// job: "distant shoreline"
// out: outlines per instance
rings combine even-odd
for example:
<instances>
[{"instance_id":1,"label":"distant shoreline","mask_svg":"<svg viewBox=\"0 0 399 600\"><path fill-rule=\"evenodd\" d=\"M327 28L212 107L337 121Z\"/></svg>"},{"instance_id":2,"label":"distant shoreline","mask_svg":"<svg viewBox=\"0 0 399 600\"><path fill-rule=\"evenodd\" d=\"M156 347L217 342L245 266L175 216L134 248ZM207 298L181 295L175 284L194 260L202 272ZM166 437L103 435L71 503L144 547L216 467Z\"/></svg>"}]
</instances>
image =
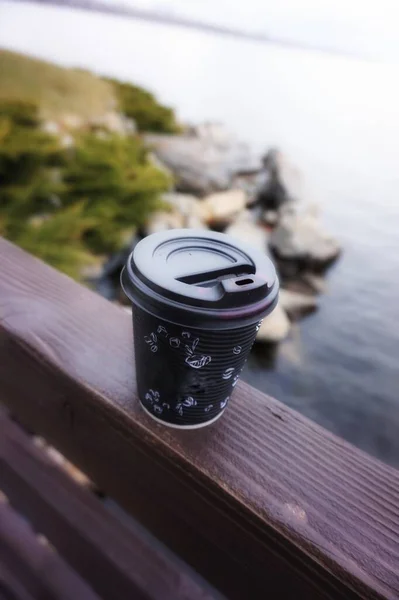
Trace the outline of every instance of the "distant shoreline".
<instances>
[{"instance_id":1,"label":"distant shoreline","mask_svg":"<svg viewBox=\"0 0 399 600\"><path fill-rule=\"evenodd\" d=\"M109 4L96 0L8 0L15 3L21 2L75 9L103 13L156 23L168 26L177 26L192 29L206 33L250 41L281 46L299 50L329 54L366 62L380 62L368 57L334 48L318 46L287 38L277 38L261 32L252 32L210 23L173 14L129 7L122 4Z\"/></svg>"}]
</instances>

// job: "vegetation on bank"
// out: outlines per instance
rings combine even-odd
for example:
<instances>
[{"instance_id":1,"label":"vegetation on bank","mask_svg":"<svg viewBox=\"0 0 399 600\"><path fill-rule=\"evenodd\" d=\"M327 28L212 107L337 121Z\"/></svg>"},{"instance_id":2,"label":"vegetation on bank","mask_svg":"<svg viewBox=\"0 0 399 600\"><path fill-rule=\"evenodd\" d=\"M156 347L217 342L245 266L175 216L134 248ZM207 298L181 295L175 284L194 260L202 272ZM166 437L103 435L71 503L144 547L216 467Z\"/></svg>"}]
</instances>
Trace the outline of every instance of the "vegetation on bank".
<instances>
[{"instance_id":1,"label":"vegetation on bank","mask_svg":"<svg viewBox=\"0 0 399 600\"><path fill-rule=\"evenodd\" d=\"M170 132L178 130L173 111L159 104L152 95L134 86L101 80L87 72L65 69L9 52L0 51L0 234L73 277L80 278L84 267L121 248L129 239L134 228L142 225L152 211L160 206L160 194L170 187L170 177L152 163L140 137L130 132L117 132L90 126L88 120L105 115L112 103L125 116L134 119L139 130ZM58 119L65 114L79 117L83 125L73 131L55 128ZM45 117L49 118L56 131L44 126Z\"/></svg>"},{"instance_id":2,"label":"vegetation on bank","mask_svg":"<svg viewBox=\"0 0 399 600\"><path fill-rule=\"evenodd\" d=\"M151 131L161 133L178 133L180 128L176 121L174 113L172 109L158 103L154 95L140 87L126 83L122 83L112 79L106 79L112 86L113 84L116 93L121 111L128 117L134 119L139 131Z\"/></svg>"},{"instance_id":3,"label":"vegetation on bank","mask_svg":"<svg viewBox=\"0 0 399 600\"><path fill-rule=\"evenodd\" d=\"M114 110L119 111L135 121L138 131L149 131L163 133L175 133L180 129L172 109L163 105L149 92L141 87L111 79L101 78L85 70L65 68L40 60L9 51L0 49L0 99L13 99L27 101L37 105L41 118L56 119L70 113L82 119L92 119Z\"/></svg>"},{"instance_id":4,"label":"vegetation on bank","mask_svg":"<svg viewBox=\"0 0 399 600\"><path fill-rule=\"evenodd\" d=\"M74 114L84 119L98 116L116 108L116 99L112 85L90 73L82 70L65 68L40 60L5 50L0 50L0 99L5 100L13 99L26 101L37 105L41 118L52 119L60 117L66 113Z\"/></svg>"}]
</instances>

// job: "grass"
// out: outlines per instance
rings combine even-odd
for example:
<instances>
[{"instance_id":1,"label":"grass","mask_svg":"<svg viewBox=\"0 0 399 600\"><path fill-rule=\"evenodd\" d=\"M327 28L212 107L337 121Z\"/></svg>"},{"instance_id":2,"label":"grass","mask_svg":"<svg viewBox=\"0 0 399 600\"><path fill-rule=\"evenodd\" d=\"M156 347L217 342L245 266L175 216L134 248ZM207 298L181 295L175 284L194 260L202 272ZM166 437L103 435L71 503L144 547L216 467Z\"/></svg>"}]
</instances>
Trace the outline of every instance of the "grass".
<instances>
[{"instance_id":1,"label":"grass","mask_svg":"<svg viewBox=\"0 0 399 600\"><path fill-rule=\"evenodd\" d=\"M85 118L100 116L116 107L118 102L112 85L90 73L82 70L65 68L37 59L5 50L0 49L0 99L21 99L35 103L40 107L41 116L45 118L56 118L66 113Z\"/></svg>"}]
</instances>

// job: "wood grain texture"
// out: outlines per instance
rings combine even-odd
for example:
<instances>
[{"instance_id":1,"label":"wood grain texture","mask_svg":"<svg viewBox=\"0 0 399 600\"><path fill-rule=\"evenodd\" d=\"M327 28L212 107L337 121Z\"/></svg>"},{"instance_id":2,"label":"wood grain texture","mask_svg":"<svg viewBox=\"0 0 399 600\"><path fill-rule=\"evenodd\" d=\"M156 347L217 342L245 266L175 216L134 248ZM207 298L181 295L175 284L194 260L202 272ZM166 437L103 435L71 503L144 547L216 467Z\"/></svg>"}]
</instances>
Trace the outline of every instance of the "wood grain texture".
<instances>
[{"instance_id":1,"label":"wood grain texture","mask_svg":"<svg viewBox=\"0 0 399 600\"><path fill-rule=\"evenodd\" d=\"M89 585L78 576L62 558L49 547L40 542L28 523L8 505L0 502L0 564L4 566L3 578L7 574L7 578L3 579L3 594L12 598L12 593L17 597L31 596L36 599L61 600L100 600L99 596L95 594ZM0 567L0 582L2 577ZM10 580L13 576L14 582Z\"/></svg>"},{"instance_id":2,"label":"wood grain texture","mask_svg":"<svg viewBox=\"0 0 399 600\"><path fill-rule=\"evenodd\" d=\"M140 410L136 396L131 321L125 312L2 240L0 246L0 397L24 423L42 434L213 583L231 598L314 598L399 598L399 472L372 458L273 399L243 383L237 386L229 409L220 421L205 429L192 432L170 430L153 422Z\"/></svg>"},{"instance_id":3,"label":"wood grain texture","mask_svg":"<svg viewBox=\"0 0 399 600\"><path fill-rule=\"evenodd\" d=\"M142 528L128 529L103 506L96 496L79 486L53 463L45 452L34 446L31 438L5 416L0 414L0 489L4 491L10 501L52 544L68 562L93 588L105 600L211 600L218 597L183 564L146 536ZM2 513L0 504L0 531L1 535Z\"/></svg>"},{"instance_id":4,"label":"wood grain texture","mask_svg":"<svg viewBox=\"0 0 399 600\"><path fill-rule=\"evenodd\" d=\"M10 572L0 560L0 600L36 600L23 586L19 580Z\"/></svg>"}]
</instances>

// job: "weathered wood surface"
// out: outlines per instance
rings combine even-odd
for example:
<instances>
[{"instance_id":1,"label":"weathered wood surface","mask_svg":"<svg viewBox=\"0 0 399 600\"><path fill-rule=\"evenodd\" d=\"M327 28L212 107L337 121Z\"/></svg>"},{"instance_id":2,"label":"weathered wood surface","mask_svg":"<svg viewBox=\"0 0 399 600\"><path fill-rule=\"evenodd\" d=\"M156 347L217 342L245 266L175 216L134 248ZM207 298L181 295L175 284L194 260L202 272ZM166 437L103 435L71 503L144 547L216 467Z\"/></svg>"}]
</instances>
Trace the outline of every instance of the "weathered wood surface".
<instances>
[{"instance_id":1,"label":"weathered wood surface","mask_svg":"<svg viewBox=\"0 0 399 600\"><path fill-rule=\"evenodd\" d=\"M24 598L25 595L36 599L73 600L100 600L99 596L69 567L62 558L49 547L40 542L26 521L5 503L0 502L0 595L3 587L3 594L11 600L14 596Z\"/></svg>"},{"instance_id":2,"label":"weathered wood surface","mask_svg":"<svg viewBox=\"0 0 399 600\"><path fill-rule=\"evenodd\" d=\"M93 494L77 485L65 472L61 471L44 451L34 446L32 440L16 424L11 422L5 414L0 414L0 487L13 504L34 526L39 531L45 535L62 556L92 587L105 600L210 600L219 596L208 588L205 582L201 582L188 568L158 545L139 528L133 531L131 523L129 529L110 513ZM86 600L74 590L69 590L66 582L64 587L69 598ZM1 538L4 508L0 503L0 559L1 555ZM31 549L24 547L22 538L20 547L28 556Z\"/></svg>"},{"instance_id":3,"label":"weathered wood surface","mask_svg":"<svg viewBox=\"0 0 399 600\"><path fill-rule=\"evenodd\" d=\"M0 559L0 600L35 600L35 598L25 589L21 583L5 566Z\"/></svg>"},{"instance_id":4,"label":"weathered wood surface","mask_svg":"<svg viewBox=\"0 0 399 600\"><path fill-rule=\"evenodd\" d=\"M399 598L399 473L351 446L273 399L240 382L224 417L213 426L193 432L179 432L156 424L141 411L137 402L130 317L123 311L7 243L0 240L0 397L24 422L44 436L211 581L232 598L259 598L270 597L303 599L332 598Z\"/></svg>"}]
</instances>

